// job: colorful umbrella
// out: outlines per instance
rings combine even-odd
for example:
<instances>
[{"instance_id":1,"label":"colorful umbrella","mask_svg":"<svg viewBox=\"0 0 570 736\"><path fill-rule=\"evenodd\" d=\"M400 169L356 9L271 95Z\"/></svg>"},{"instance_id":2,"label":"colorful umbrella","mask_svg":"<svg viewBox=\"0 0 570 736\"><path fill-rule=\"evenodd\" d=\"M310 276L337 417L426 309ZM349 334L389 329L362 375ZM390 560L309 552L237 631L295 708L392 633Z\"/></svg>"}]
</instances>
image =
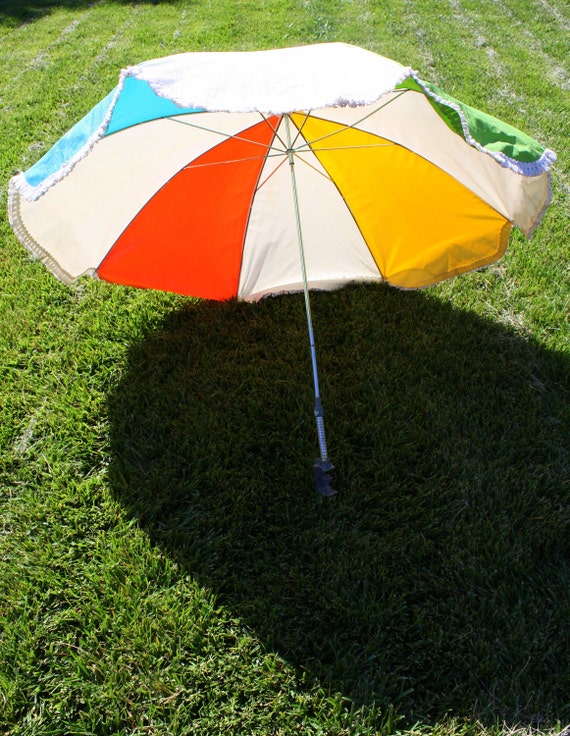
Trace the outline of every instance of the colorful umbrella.
<instances>
[{"instance_id":1,"label":"colorful umbrella","mask_svg":"<svg viewBox=\"0 0 570 736\"><path fill-rule=\"evenodd\" d=\"M549 169L556 156L521 132L450 97L398 63L353 46L335 43L258 52L190 53L149 61L122 71L118 86L31 168L10 180L9 219L21 242L67 284L87 273L108 281L218 300L233 298L255 300L269 294L304 291L315 388L315 406L320 452L314 466L318 490L332 494L308 290L334 289L348 282L383 280L403 289L423 287L493 262L504 254L512 224L529 236L540 220L550 200Z\"/></svg>"}]
</instances>

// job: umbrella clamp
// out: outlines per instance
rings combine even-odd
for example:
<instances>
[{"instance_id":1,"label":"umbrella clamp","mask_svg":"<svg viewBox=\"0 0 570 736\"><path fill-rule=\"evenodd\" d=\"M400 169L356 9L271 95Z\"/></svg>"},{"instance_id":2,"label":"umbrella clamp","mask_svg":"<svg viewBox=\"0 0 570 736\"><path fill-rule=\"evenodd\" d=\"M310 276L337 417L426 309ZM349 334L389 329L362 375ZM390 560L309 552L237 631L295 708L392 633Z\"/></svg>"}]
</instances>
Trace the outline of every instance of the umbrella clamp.
<instances>
[{"instance_id":1,"label":"umbrella clamp","mask_svg":"<svg viewBox=\"0 0 570 736\"><path fill-rule=\"evenodd\" d=\"M337 491L331 487L331 478L329 474L334 468L333 464L327 459L315 458L313 465L313 469L316 487L318 493L325 497L331 497L336 495Z\"/></svg>"}]
</instances>

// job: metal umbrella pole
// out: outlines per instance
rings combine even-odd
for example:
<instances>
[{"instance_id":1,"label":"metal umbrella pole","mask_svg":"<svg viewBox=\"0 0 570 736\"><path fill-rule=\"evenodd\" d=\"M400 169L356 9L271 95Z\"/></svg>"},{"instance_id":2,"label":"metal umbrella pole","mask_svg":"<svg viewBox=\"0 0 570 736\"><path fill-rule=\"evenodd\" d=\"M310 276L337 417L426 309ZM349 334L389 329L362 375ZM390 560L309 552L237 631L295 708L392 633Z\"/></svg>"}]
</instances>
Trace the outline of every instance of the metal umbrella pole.
<instances>
[{"instance_id":1,"label":"metal umbrella pole","mask_svg":"<svg viewBox=\"0 0 570 736\"><path fill-rule=\"evenodd\" d=\"M313 372L315 398L314 413L316 420L320 454L320 458L314 458L313 469L317 492L326 497L334 496L336 492L331 486L330 472L334 467L329 459L324 426L324 413L321 401L319 385L315 344L312 320L303 241L295 172L294 150L292 144L289 115L285 116L287 135L287 151L290 168L299 248L308 331Z\"/></svg>"}]
</instances>

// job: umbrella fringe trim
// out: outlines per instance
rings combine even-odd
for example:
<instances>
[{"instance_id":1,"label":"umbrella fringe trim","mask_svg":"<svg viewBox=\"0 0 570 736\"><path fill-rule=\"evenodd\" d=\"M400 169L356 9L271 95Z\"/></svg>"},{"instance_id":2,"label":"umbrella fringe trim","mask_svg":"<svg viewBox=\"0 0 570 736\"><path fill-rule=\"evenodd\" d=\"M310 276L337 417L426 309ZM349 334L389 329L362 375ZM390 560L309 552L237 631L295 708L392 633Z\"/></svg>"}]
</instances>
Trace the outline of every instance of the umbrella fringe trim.
<instances>
[{"instance_id":1,"label":"umbrella fringe trim","mask_svg":"<svg viewBox=\"0 0 570 736\"><path fill-rule=\"evenodd\" d=\"M11 178L10 185L16 187L22 196L28 201L36 201L52 187L68 175L80 161L87 157L95 145L105 134L111 121L112 116L120 95L124 87L128 73L124 70L121 75L117 86L104 118L98 127L91 135L80 149L61 166L58 170L51 174L38 185L31 185L27 180L23 171Z\"/></svg>"},{"instance_id":2,"label":"umbrella fringe trim","mask_svg":"<svg viewBox=\"0 0 570 736\"><path fill-rule=\"evenodd\" d=\"M542 208L536 217L531 227L526 231L524 231L524 235L529 238L533 235L535 231L539 226L544 216L552 201L553 197L550 172L548 176L548 181L547 194L545 202Z\"/></svg>"},{"instance_id":3,"label":"umbrella fringe trim","mask_svg":"<svg viewBox=\"0 0 570 736\"><path fill-rule=\"evenodd\" d=\"M162 85L147 79L139 74L136 67L132 67L127 70L128 75L144 81L156 95L172 102L182 108L191 107L201 108L206 112L233 113L261 113L268 116L288 114L309 109L308 107L299 105L293 106L287 109L279 108L274 109L270 106L265 109L258 106L221 107L217 105L210 107L202 101L170 94L164 91L169 85ZM390 88L383 89L380 93L376 92L365 98L363 97L358 99L342 97L327 101L321 100L311 106L311 110L320 109L346 107L356 108L374 104L387 94L397 91L398 86L413 74L412 68L406 67Z\"/></svg>"},{"instance_id":4,"label":"umbrella fringe trim","mask_svg":"<svg viewBox=\"0 0 570 736\"><path fill-rule=\"evenodd\" d=\"M63 269L57 260L41 247L25 226L21 217L20 212L19 201L21 193L12 180L9 185L8 200L8 212L9 222L18 239L34 259L40 260L61 282L68 286L74 283L76 279ZM91 270L82 275L95 275L94 271Z\"/></svg>"},{"instance_id":5,"label":"umbrella fringe trim","mask_svg":"<svg viewBox=\"0 0 570 736\"><path fill-rule=\"evenodd\" d=\"M67 176L81 160L87 157L97 142L104 137L111 121L117 103L125 85L127 78L143 79L156 95L168 100L181 107L198 107L203 108L205 112L238 112L230 108L226 110L217 108L208 109L201 103L191 103L182 100L174 95L165 94L163 87L140 76L139 66L131 66L121 71L117 85L105 116L98 128L94 131L81 148L58 169L36 185L30 184L26 178L25 173L21 172L14 176L11 181L27 201L36 201L52 187ZM391 89L384 90L379 94L372 94L369 99L347 99L340 97L333 102L329 102L325 107L357 107L374 103L390 92L395 91L398 85L413 74L411 68L403 67L401 73L394 83ZM238 111L244 113L261 111L255 107L243 107ZM281 110L277 111L263 110L264 114L283 114L288 111ZM319 103L318 107L324 106Z\"/></svg>"},{"instance_id":6,"label":"umbrella fringe trim","mask_svg":"<svg viewBox=\"0 0 570 736\"><path fill-rule=\"evenodd\" d=\"M171 78L154 76L151 70L155 62L170 59L175 59L178 55L151 60L128 67L125 71L128 75L146 83L156 95L167 99L181 107L197 107L209 112L245 113L254 112L261 112L268 115L281 115L301 110L316 109L331 107L357 107L374 103L384 95L390 92L413 73L412 68L364 49L340 42L334 42L275 49L239 52L187 52L179 55L181 58L187 55L207 55L218 56L224 54L228 56L258 57L258 63L263 63L263 55L272 55L313 49L317 47L344 47L358 54L364 54L386 61L392 66L390 82L379 84L377 77L357 93L348 90L348 95L341 94L337 96L329 91L311 90L311 100L299 98L296 93L287 103L274 106L274 100L267 99L259 104L244 106L241 101L234 101L226 106L219 103L219 94L215 88L206 93L203 89L196 98L187 89L175 91ZM271 93L270 98L275 95Z\"/></svg>"},{"instance_id":7,"label":"umbrella fringe trim","mask_svg":"<svg viewBox=\"0 0 570 736\"><path fill-rule=\"evenodd\" d=\"M401 78L394 86L392 90L386 90L373 100L349 101L339 99L334 103L329 103L330 107L357 107L363 104L372 104L390 91L394 91L400 83L411 76L426 95L437 103L448 107L456 112L461 123L464 138L469 145L490 156L505 168L525 177L532 177L547 173L557 159L556 153L546 148L539 160L532 162L520 162L500 152L490 150L481 145L471 134L466 116L459 105L438 95L427 87L416 73L407 68L403 68ZM95 145L105 134L111 121L114 110L128 77L137 77L137 66L122 70L109 107L102 122L80 149L57 170L37 185L31 185L27 180L24 172L20 172L10 180L10 185L16 187L22 196L28 201L35 201L70 173L80 161L86 158ZM180 101L162 93L160 87L147 82L156 94L179 105ZM547 202L536 225L531 229L534 231L552 198L551 184L549 175ZM243 108L242 112L258 111Z\"/></svg>"},{"instance_id":8,"label":"umbrella fringe trim","mask_svg":"<svg viewBox=\"0 0 570 736\"><path fill-rule=\"evenodd\" d=\"M426 86L416 73L412 72L411 76L423 91L425 95L432 99L437 103L451 108L458 114L466 142L473 147L495 159L500 165L516 173L526 177L538 176L550 169L557 159L556 153L547 148L538 160L531 162L520 162L498 151L491 151L480 144L471 134L466 116L459 105L438 95Z\"/></svg>"}]
</instances>

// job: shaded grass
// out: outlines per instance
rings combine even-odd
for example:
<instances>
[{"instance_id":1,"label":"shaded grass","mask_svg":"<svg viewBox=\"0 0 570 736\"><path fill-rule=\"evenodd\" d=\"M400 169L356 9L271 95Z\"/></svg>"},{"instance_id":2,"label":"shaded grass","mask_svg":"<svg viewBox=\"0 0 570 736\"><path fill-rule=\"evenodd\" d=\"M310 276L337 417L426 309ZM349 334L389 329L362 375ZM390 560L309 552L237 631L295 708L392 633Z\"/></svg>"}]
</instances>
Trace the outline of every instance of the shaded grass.
<instances>
[{"instance_id":1,"label":"shaded grass","mask_svg":"<svg viewBox=\"0 0 570 736\"><path fill-rule=\"evenodd\" d=\"M420 723L434 731L492 732L497 723L550 728L567 717L568 573L568 355L545 350L511 330L422 294L405 294L378 287L357 287L313 299L330 432L341 495L331 504L314 495L310 466L314 435L302 299L285 297L257 304L186 304L156 295L151 315L142 313L146 294L89 284L74 320L81 346L51 359L75 362L69 381L59 388L65 402L49 396L27 440L14 449L10 478L20 478L5 517L3 596L17 588L17 603L5 611L3 639L5 718L38 733L74 727L81 733L213 733L232 732L388 733ZM87 387L103 378L115 386L104 407L78 414ZM108 305L96 323L89 319L94 299ZM119 349L128 333L140 335L122 360ZM108 441L103 426L94 431L91 416L108 414ZM77 440L57 430L71 416Z\"/></svg>"},{"instance_id":2,"label":"shaded grass","mask_svg":"<svg viewBox=\"0 0 570 736\"><path fill-rule=\"evenodd\" d=\"M555 66L569 72L564 3L541 3L316 1L122 3L109 2L0 3L1 167L4 195L8 176L34 160L115 84L118 68L151 56L198 48L253 48L328 40L356 42L412 65L444 88L533 132L560 154L554 177L554 204L531 244L515 233L506 259L492 268L416 295L367 286L314 296L313 306L328 434L340 495L328 504L313 491L311 460L316 450L309 359L302 299L286 297L255 304L196 304L176 297L85 282L66 289L23 253L3 216L0 220L0 731L12 734L361 733L499 734L534 729L551 734L570 721L569 674L569 331L567 91Z\"/></svg>"},{"instance_id":3,"label":"shaded grass","mask_svg":"<svg viewBox=\"0 0 570 736\"><path fill-rule=\"evenodd\" d=\"M291 300L255 306L202 305L177 312L162 329L131 351L131 370L112 398L113 486L123 506L130 508L152 540L220 597L267 646L358 703L391 702L411 720L442 719L448 711L491 723L497 715L510 722L538 722L545 710L563 710L568 684L565 637L552 648L566 624L569 599L563 583L567 575L567 414L552 410L569 387L567 357L546 354L509 331L421 296L399 294L380 289L355 289L314 300L324 356L325 394L332 414L331 441L339 458L337 481L343 493L332 505L307 496L310 468L295 459L311 454L313 428L309 420L310 395L298 396L307 361L291 366L290 355L303 355L302 304ZM549 702L555 680L559 696Z\"/></svg>"}]
</instances>

